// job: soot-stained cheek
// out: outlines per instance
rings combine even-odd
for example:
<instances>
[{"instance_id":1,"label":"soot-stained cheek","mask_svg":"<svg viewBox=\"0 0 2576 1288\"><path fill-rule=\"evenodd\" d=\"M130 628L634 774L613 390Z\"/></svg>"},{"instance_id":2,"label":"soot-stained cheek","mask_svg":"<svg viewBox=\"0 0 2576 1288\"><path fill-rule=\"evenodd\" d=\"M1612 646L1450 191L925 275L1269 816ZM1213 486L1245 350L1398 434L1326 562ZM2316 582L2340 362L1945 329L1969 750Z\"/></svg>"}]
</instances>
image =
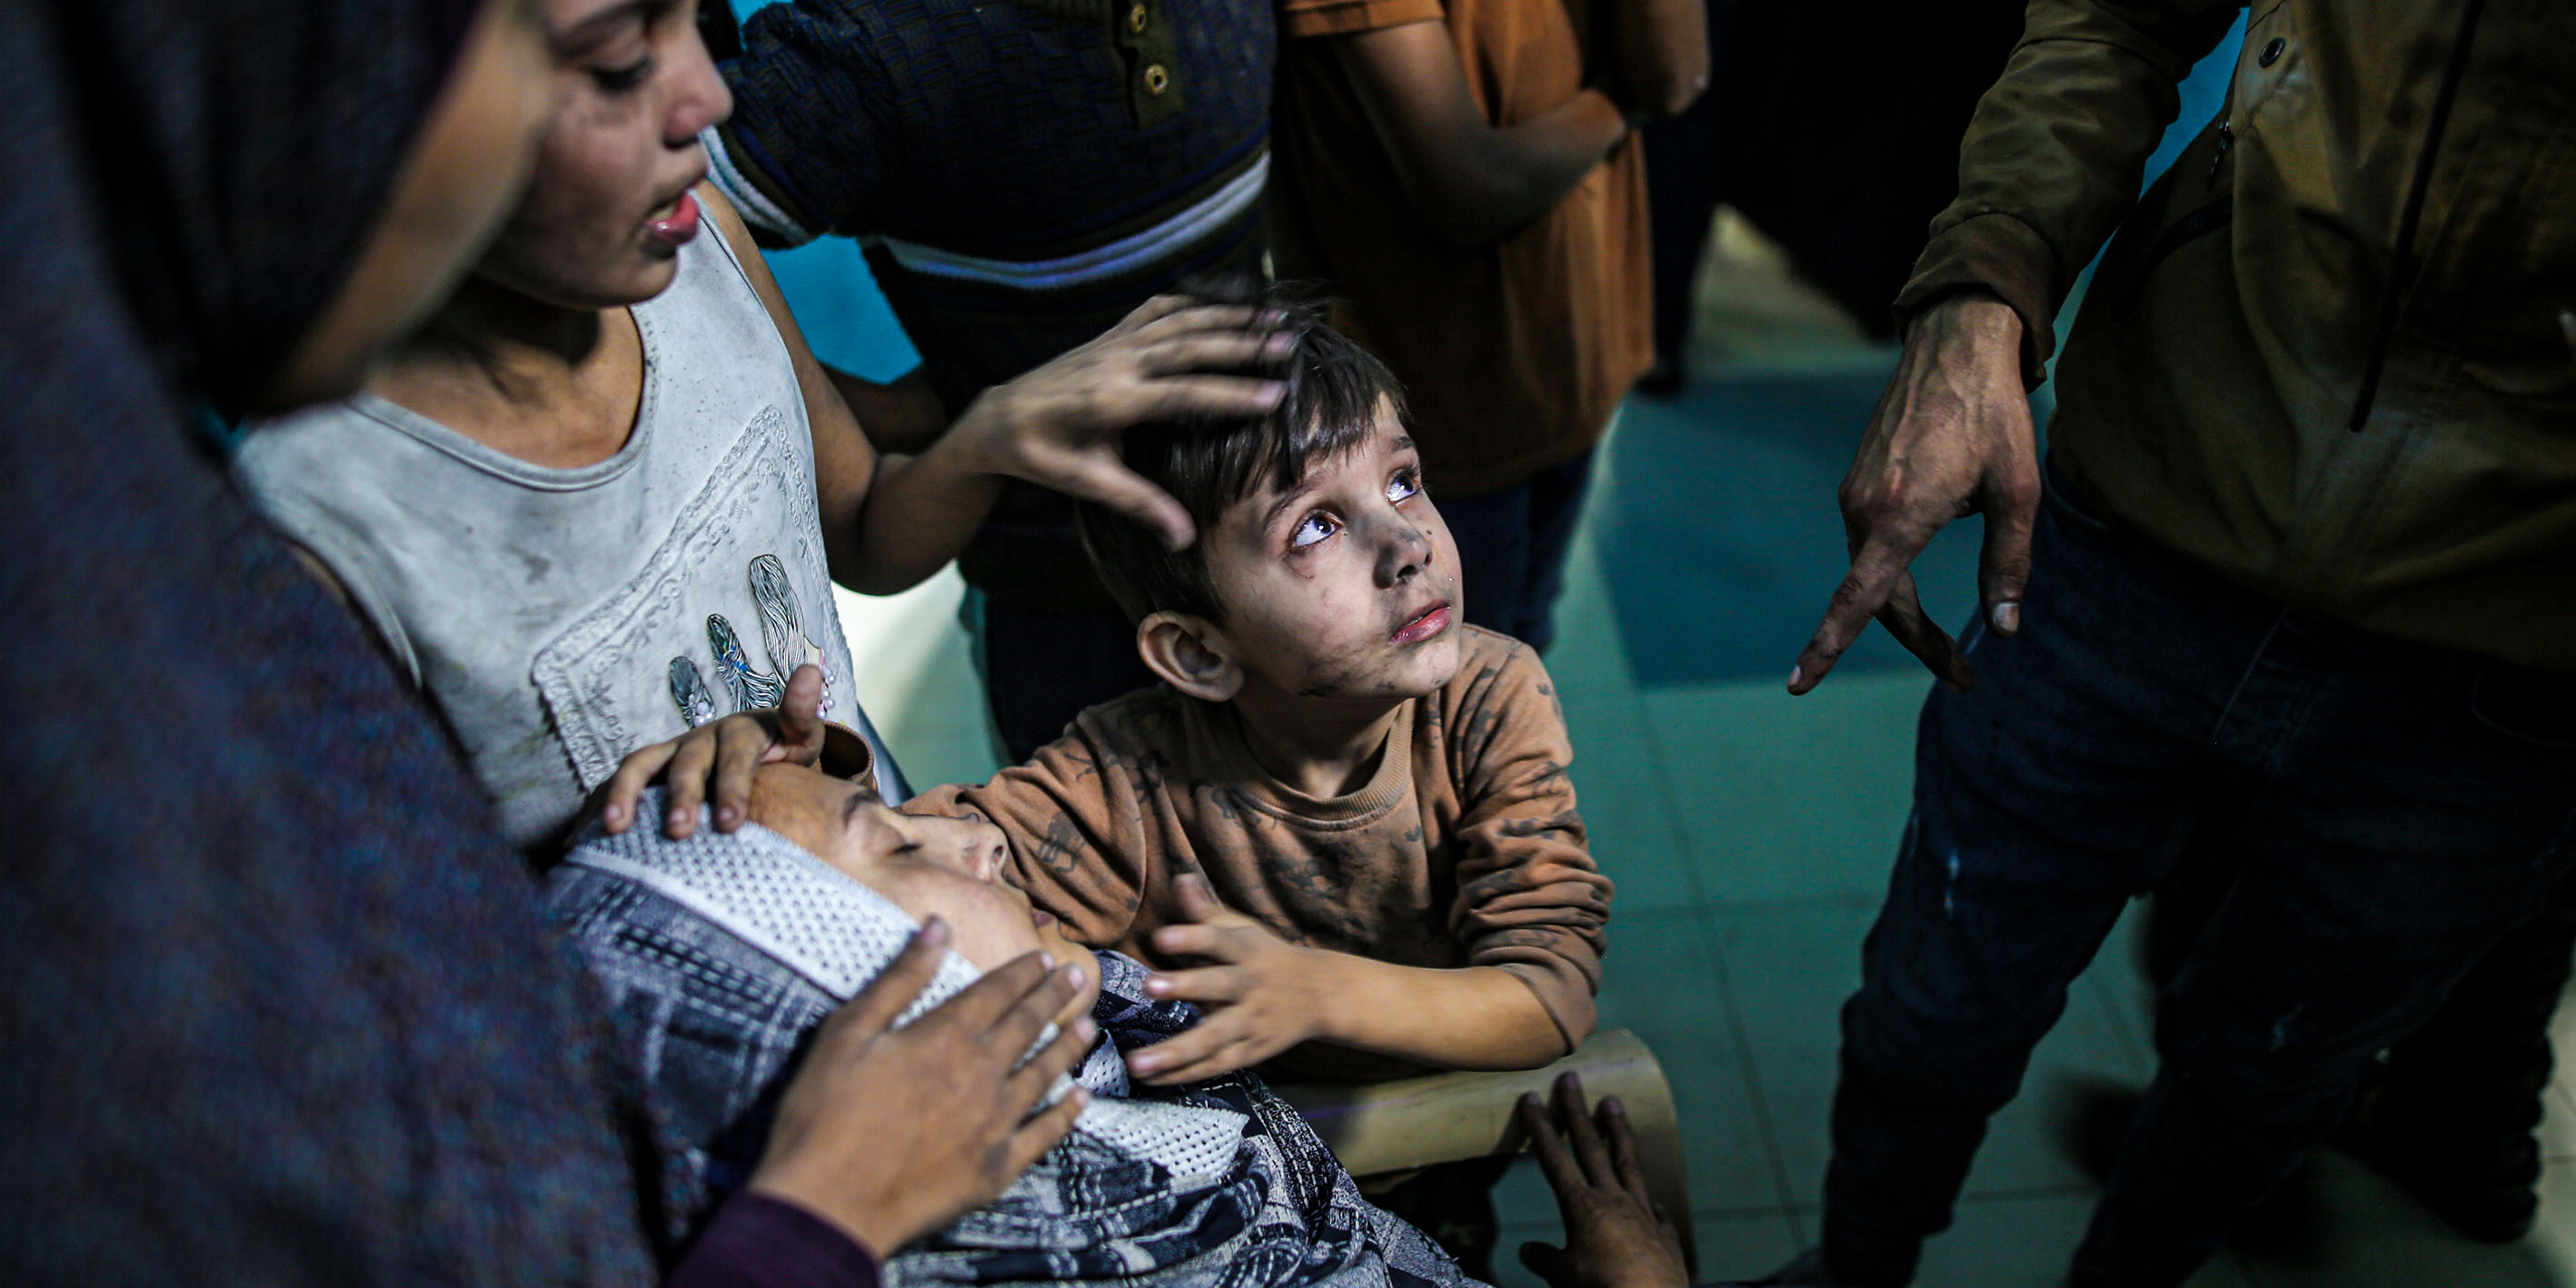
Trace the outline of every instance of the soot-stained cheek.
<instances>
[{"instance_id":1,"label":"soot-stained cheek","mask_svg":"<svg viewBox=\"0 0 2576 1288\"><path fill-rule=\"evenodd\" d=\"M1369 639L1360 639L1344 643L1333 651L1310 658L1300 693L1310 697L1333 697L1373 691L1382 687L1386 678L1387 660Z\"/></svg>"}]
</instances>

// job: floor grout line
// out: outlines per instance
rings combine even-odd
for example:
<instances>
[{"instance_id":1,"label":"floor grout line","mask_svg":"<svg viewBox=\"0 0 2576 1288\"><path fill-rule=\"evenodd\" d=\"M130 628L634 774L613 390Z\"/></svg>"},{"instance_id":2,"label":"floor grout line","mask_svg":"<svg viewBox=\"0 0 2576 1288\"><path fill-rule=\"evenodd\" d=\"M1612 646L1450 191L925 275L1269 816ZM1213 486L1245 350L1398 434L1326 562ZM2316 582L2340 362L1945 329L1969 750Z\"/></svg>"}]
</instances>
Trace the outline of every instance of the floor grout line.
<instances>
[{"instance_id":1,"label":"floor grout line","mask_svg":"<svg viewBox=\"0 0 2576 1288\"><path fill-rule=\"evenodd\" d=\"M1794 1193L1778 1126L1771 1111L1757 1065L1757 1048L1753 1045L1734 984L1723 940L1714 925L1704 921L1700 928L1710 950L1730 1040L1739 1054L1740 1075L1755 1121L1776 1194L1781 1198L1794 1242L1803 1247L1809 1239L1807 1228L1790 1201Z\"/></svg>"}]
</instances>

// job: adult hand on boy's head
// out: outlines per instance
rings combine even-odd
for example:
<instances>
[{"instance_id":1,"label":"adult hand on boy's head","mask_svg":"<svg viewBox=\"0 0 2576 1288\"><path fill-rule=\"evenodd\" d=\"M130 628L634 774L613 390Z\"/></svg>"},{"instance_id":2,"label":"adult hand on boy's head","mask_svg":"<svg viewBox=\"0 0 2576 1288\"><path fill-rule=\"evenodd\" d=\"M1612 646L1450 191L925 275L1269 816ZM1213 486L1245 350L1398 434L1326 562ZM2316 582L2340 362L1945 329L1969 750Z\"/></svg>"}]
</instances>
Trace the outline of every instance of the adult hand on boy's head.
<instances>
[{"instance_id":1,"label":"adult hand on boy's head","mask_svg":"<svg viewBox=\"0 0 2576 1288\"><path fill-rule=\"evenodd\" d=\"M1174 887L1183 924L1168 925L1153 933L1153 947L1163 956L1202 959L1210 965L1149 976L1144 987L1152 998L1193 1002L1206 1014L1199 1024L1176 1036L1128 1055L1129 1071L1148 1084L1165 1085L1204 1080L1259 1063L1315 1036L1330 955L1290 945L1261 922L1223 908L1202 875L1181 876Z\"/></svg>"},{"instance_id":2,"label":"adult hand on boy's head","mask_svg":"<svg viewBox=\"0 0 2576 1288\"><path fill-rule=\"evenodd\" d=\"M1633 1136L1617 1099L1604 1099L1596 1117L1587 1114L1579 1080L1569 1072L1556 1080L1553 1108L1542 1108L1535 1095L1523 1095L1517 1113L1559 1204L1568 1239L1563 1249L1532 1241L1521 1247L1522 1262L1555 1288L1681 1288L1689 1282L1687 1269L1671 1219L1650 1200Z\"/></svg>"},{"instance_id":3,"label":"adult hand on boy's head","mask_svg":"<svg viewBox=\"0 0 2576 1288\"><path fill-rule=\"evenodd\" d=\"M793 671L780 708L734 714L692 729L675 739L631 752L593 798L607 833L621 833L631 824L641 792L657 780L666 782L664 832L673 839L685 839L695 831L699 809L713 787L714 821L718 831L733 832L749 817L749 799L756 769L773 761L812 765L820 758L826 731L821 715L824 681L821 669L809 663Z\"/></svg>"},{"instance_id":4,"label":"adult hand on boy's head","mask_svg":"<svg viewBox=\"0 0 2576 1288\"><path fill-rule=\"evenodd\" d=\"M1017 477L1116 510L1161 533L1169 547L1180 550L1196 537L1190 515L1172 496L1125 466L1119 452L1119 434L1131 425L1190 416L1258 416L1276 408L1287 388L1281 381L1232 373L1277 364L1291 351L1291 337L1275 329L1282 315L1248 306L1204 306L1182 296L1151 298L1102 336L976 398L953 427L983 472Z\"/></svg>"},{"instance_id":5,"label":"adult hand on boy's head","mask_svg":"<svg viewBox=\"0 0 2576 1288\"><path fill-rule=\"evenodd\" d=\"M1096 1028L1080 1010L1084 965L1056 966L1036 952L1008 963L900 1030L890 1026L931 980L948 942L947 926L935 917L877 980L823 1022L784 1095L767 1148L749 1184L756 1191L795 1202L843 1228L880 1259L912 1240L991 1200L1068 1132L1088 1097L1081 1088L1032 1116L1057 1077L1069 1071L1089 1048ZM1023 1065L1019 1059L1050 1021L1063 1027L1056 1039Z\"/></svg>"}]
</instances>

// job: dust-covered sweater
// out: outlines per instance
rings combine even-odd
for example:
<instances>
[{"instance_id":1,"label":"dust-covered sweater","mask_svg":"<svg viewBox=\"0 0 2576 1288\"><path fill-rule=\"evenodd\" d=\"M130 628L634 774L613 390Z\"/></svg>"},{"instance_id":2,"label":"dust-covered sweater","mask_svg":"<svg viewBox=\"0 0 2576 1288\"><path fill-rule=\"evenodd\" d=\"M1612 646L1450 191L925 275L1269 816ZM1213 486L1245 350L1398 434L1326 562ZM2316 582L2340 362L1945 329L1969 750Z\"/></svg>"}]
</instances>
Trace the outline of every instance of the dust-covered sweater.
<instances>
[{"instance_id":1,"label":"dust-covered sweater","mask_svg":"<svg viewBox=\"0 0 2576 1288\"><path fill-rule=\"evenodd\" d=\"M1401 707L1375 771L1359 791L1323 800L1278 782L1253 760L1233 705L1202 702L1160 685L1084 711L1061 739L982 785L938 787L906 805L913 812L983 816L1008 834L1014 880L1078 942L1151 960L1150 934L1175 918L1174 879L1203 871L1226 906L1261 921L1294 943L1416 967L1498 966L1527 984L1572 1047L1591 1032L1612 883L1594 867L1567 770L1572 753L1560 708L1545 670L1531 649L1503 635L1464 626L1460 671L1444 688ZM1298 1073L1358 1075L1378 1062L1305 1051L1294 1064Z\"/></svg>"}]
</instances>

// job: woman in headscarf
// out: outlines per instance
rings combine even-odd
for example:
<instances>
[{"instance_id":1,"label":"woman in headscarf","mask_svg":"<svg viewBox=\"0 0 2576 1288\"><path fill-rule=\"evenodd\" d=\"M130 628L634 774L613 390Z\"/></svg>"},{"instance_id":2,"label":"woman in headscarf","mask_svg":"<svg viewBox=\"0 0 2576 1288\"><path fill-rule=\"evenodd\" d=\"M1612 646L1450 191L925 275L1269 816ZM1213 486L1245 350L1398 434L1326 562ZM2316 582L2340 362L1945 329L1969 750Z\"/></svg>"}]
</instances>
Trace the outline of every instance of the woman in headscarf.
<instances>
[{"instance_id":1,"label":"woman in headscarf","mask_svg":"<svg viewBox=\"0 0 2576 1288\"><path fill-rule=\"evenodd\" d=\"M353 390L374 353L444 295L514 201L558 89L542 28L524 0L48 0L0 12L0 137L1 298L12 312L0 335L0 545L16 657L0 674L0 774L21 801L0 868L0 1283L650 1282L669 1247L645 1113L577 996L577 977L540 925L531 885L429 714L336 604L232 493L187 426L205 414L274 411ZM886 1243L999 1189L1003 1166L1062 1134L1060 1120L1018 1126L1035 1093L978 1052L1039 1028L1073 993L1031 957L996 992L885 1035L886 999L834 1019L794 1093L828 1126L781 1136L753 1189L791 1201L744 1205L764 1247L801 1249L848 1277L870 1265L850 1235ZM920 1150L861 1149L863 1135L916 1140L925 1121L945 1130ZM727 1209L695 1255L740 1254ZM894 1194L873 1233L853 1223L851 1203Z\"/></svg>"}]
</instances>

